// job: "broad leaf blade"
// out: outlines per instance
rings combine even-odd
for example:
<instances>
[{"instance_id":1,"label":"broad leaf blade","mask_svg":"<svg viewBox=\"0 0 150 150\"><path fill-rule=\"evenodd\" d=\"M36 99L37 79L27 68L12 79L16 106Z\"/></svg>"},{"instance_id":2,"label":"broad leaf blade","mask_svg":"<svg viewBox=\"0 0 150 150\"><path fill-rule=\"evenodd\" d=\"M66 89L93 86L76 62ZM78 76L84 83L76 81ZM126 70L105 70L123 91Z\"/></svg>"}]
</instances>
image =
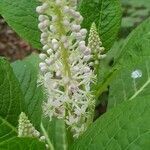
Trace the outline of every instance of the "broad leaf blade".
<instances>
[{"instance_id":1,"label":"broad leaf blade","mask_svg":"<svg viewBox=\"0 0 150 150\"><path fill-rule=\"evenodd\" d=\"M32 46L36 48L40 48L41 47L40 40L40 32L38 29L38 16L36 13L36 6L40 5L39 4L38 1L34 0L13 0L1 0L0 3L0 13L4 18L9 25L23 38L29 42Z\"/></svg>"},{"instance_id":2,"label":"broad leaf blade","mask_svg":"<svg viewBox=\"0 0 150 150\"><path fill-rule=\"evenodd\" d=\"M135 149L142 150L149 150L150 144L149 140L150 136L150 122L149 117L150 111L149 106L150 108L150 103L149 98L145 97L137 99L136 99L132 101L128 101L123 103L117 107L111 110L105 114L100 118L88 129L86 133L77 140L74 144L71 150L99 150L97 149L106 150L131 150Z\"/></svg>"},{"instance_id":3,"label":"broad leaf blade","mask_svg":"<svg viewBox=\"0 0 150 150\"><path fill-rule=\"evenodd\" d=\"M13 139L6 141L0 144L0 149L3 150L46 150L45 144L40 142L40 141L37 140L39 139L27 138L13 138Z\"/></svg>"},{"instance_id":4,"label":"broad leaf blade","mask_svg":"<svg viewBox=\"0 0 150 150\"><path fill-rule=\"evenodd\" d=\"M0 118L0 143L2 143L7 140L13 138L15 136L17 136L17 131L15 127L13 126L7 121L1 117Z\"/></svg>"},{"instance_id":5,"label":"broad leaf blade","mask_svg":"<svg viewBox=\"0 0 150 150\"><path fill-rule=\"evenodd\" d=\"M10 65L5 59L1 58L0 59L0 116L4 119L5 119L13 125L16 126L17 124L18 117L22 109L21 106L23 106L23 99L22 92L20 88L19 83L13 72L12 67L11 69Z\"/></svg>"},{"instance_id":6,"label":"broad leaf blade","mask_svg":"<svg viewBox=\"0 0 150 150\"><path fill-rule=\"evenodd\" d=\"M28 116L31 121L34 125L35 127L39 129L40 128L42 109L42 103L44 98L42 88L37 85L37 82L39 74L39 68L38 66L39 62L38 55L30 55L32 56L28 57L22 61L17 61L12 64L13 69L15 74L18 79L19 80L23 95L24 95L25 99L25 112Z\"/></svg>"},{"instance_id":7,"label":"broad leaf blade","mask_svg":"<svg viewBox=\"0 0 150 150\"><path fill-rule=\"evenodd\" d=\"M47 134L45 137L47 137L47 141L51 142L51 143L53 146L55 150L67 150L69 145L68 146L68 141L72 139L67 139L67 130L65 124L66 123L62 120L57 119L53 118L50 122L49 118L47 118L43 117L41 128L44 134L45 130Z\"/></svg>"},{"instance_id":8,"label":"broad leaf blade","mask_svg":"<svg viewBox=\"0 0 150 150\"><path fill-rule=\"evenodd\" d=\"M13 72L12 68L11 68L9 63L3 58L0 58L0 143L5 141L17 135L17 131L15 127L17 126L18 122L18 117L21 112L22 108L20 107L23 106L23 99L22 92L20 88L19 83Z\"/></svg>"},{"instance_id":9,"label":"broad leaf blade","mask_svg":"<svg viewBox=\"0 0 150 150\"><path fill-rule=\"evenodd\" d=\"M89 30L91 26L92 23L95 22L97 26L99 34L102 40L104 47L108 50L110 49L114 42L117 36L119 28L120 28L121 20L121 10L120 1L118 0L81 0L81 2L79 4L79 10L84 19L82 26L88 29Z\"/></svg>"},{"instance_id":10,"label":"broad leaf blade","mask_svg":"<svg viewBox=\"0 0 150 150\"><path fill-rule=\"evenodd\" d=\"M136 29L131 34L127 40L117 61L119 64L121 68L112 82L110 88L110 90L108 108L110 108L114 107L120 103L127 100L131 100L135 98L140 97L144 95L150 96L150 91L149 93L150 85L150 68L149 70L150 62L150 58L149 60L150 54L149 48L150 46L150 27L149 29L150 23L150 19L148 19ZM142 73L142 77L140 78L134 79L131 77L133 72L137 70L141 72Z\"/></svg>"}]
</instances>

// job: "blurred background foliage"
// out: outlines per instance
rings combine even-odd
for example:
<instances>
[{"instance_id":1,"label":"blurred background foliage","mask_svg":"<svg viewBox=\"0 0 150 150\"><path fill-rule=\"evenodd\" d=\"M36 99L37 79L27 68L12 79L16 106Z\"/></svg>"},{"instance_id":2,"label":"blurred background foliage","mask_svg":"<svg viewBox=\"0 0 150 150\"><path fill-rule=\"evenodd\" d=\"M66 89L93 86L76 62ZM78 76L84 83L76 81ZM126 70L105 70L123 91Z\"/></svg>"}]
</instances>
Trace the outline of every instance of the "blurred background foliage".
<instances>
[{"instance_id":1,"label":"blurred background foliage","mask_svg":"<svg viewBox=\"0 0 150 150\"><path fill-rule=\"evenodd\" d=\"M122 0L122 5L123 13L122 24L120 36L121 38L125 38L135 27L148 17L150 16L150 0Z\"/></svg>"},{"instance_id":2,"label":"blurred background foliage","mask_svg":"<svg viewBox=\"0 0 150 150\"><path fill-rule=\"evenodd\" d=\"M118 38L115 43L113 47L112 48L112 53L114 57L118 57L119 53L120 54L119 50L120 50L124 42L124 41L131 31L134 29L141 23L150 16L150 0L121 0L122 8L122 21L120 31L118 35Z\"/></svg>"}]
</instances>

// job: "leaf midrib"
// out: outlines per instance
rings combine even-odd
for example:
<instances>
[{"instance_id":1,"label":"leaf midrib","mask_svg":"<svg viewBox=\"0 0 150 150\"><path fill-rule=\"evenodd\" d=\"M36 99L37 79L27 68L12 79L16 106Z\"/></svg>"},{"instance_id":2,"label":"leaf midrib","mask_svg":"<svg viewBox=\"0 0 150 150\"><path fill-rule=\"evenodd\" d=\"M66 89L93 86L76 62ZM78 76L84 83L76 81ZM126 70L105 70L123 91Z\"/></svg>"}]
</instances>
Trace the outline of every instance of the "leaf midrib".
<instances>
[{"instance_id":1,"label":"leaf midrib","mask_svg":"<svg viewBox=\"0 0 150 150\"><path fill-rule=\"evenodd\" d=\"M145 85L144 83L142 87L141 85L141 88L134 93L135 94L128 99L131 100L132 100L138 96L150 83L150 79L149 77L146 83L145 81Z\"/></svg>"},{"instance_id":2,"label":"leaf midrib","mask_svg":"<svg viewBox=\"0 0 150 150\"><path fill-rule=\"evenodd\" d=\"M17 129L11 124L0 116L0 120L2 120L2 122L6 124L6 125L12 129L12 131L16 132L17 134Z\"/></svg>"}]
</instances>

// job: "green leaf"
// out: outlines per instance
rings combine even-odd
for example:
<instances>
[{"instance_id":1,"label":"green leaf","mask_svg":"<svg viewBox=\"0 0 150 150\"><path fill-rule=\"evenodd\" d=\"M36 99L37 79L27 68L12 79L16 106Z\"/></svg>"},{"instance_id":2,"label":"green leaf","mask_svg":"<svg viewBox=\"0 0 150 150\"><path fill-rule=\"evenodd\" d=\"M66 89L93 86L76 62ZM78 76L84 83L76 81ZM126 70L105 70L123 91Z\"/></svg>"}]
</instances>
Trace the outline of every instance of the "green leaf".
<instances>
[{"instance_id":1,"label":"green leaf","mask_svg":"<svg viewBox=\"0 0 150 150\"><path fill-rule=\"evenodd\" d=\"M69 145L68 146L68 141L72 140L71 139L67 139L67 132L66 128L65 123L63 120L55 119L55 118L50 121L49 118L44 118L43 116L42 125L41 123L41 128L43 132L44 133L48 143L50 144L48 145L53 145L54 149L57 150L67 150Z\"/></svg>"},{"instance_id":2,"label":"green leaf","mask_svg":"<svg viewBox=\"0 0 150 150\"><path fill-rule=\"evenodd\" d=\"M149 48L150 46L150 19L148 19L137 28L133 31L126 41L121 51L121 53L117 61L119 64L121 69L120 69L110 85L110 92L109 97L108 108L110 108L114 107L122 102L127 100L131 100L138 97L142 97L144 95L150 96L149 89L150 91L150 75L149 77L150 71L149 67L150 63L150 58L149 60L150 54ZM132 71L136 71L135 70L142 72L142 77L140 78L135 79L131 78Z\"/></svg>"},{"instance_id":3,"label":"green leaf","mask_svg":"<svg viewBox=\"0 0 150 150\"><path fill-rule=\"evenodd\" d=\"M16 138L18 137L14 138L10 140L4 142L0 144L0 149L3 150L46 150L45 144L41 142L36 139L30 138Z\"/></svg>"},{"instance_id":4,"label":"green leaf","mask_svg":"<svg viewBox=\"0 0 150 150\"><path fill-rule=\"evenodd\" d=\"M18 117L22 109L21 107L23 104L22 105L23 99L22 92L20 88L19 83L13 72L12 68L11 68L9 63L3 58L0 58L0 142L2 142L17 135L17 131L15 127L18 123Z\"/></svg>"},{"instance_id":5,"label":"green leaf","mask_svg":"<svg viewBox=\"0 0 150 150\"><path fill-rule=\"evenodd\" d=\"M150 108L150 103L149 98L145 97L136 99L132 101L128 101L123 103L117 107L113 109L112 109L106 113L93 124L79 139L77 139L73 146L71 150L99 150L97 149L104 150L149 150L150 146L149 137L150 139L150 122L149 117L150 111L149 106Z\"/></svg>"},{"instance_id":6,"label":"green leaf","mask_svg":"<svg viewBox=\"0 0 150 150\"><path fill-rule=\"evenodd\" d=\"M103 45L107 50L109 50L113 44L117 36L118 31L120 27L121 21L121 10L120 1L118 0L81 0L81 1L79 4L79 10L84 19L82 26L88 29L89 30L91 26L92 23L95 22L97 26L98 31L101 39L102 39Z\"/></svg>"},{"instance_id":7,"label":"green leaf","mask_svg":"<svg viewBox=\"0 0 150 150\"><path fill-rule=\"evenodd\" d=\"M40 32L38 29L38 16L36 13L36 6L40 5L39 4L37 0L1 0L0 3L0 13L4 18L9 25L23 38L29 42L33 47L37 48L41 48L40 39Z\"/></svg>"},{"instance_id":8,"label":"green leaf","mask_svg":"<svg viewBox=\"0 0 150 150\"><path fill-rule=\"evenodd\" d=\"M37 129L40 129L41 118L42 110L42 102L44 98L42 88L37 85L37 83L39 72L39 68L38 66L39 62L38 55L30 55L32 56L28 57L22 61L17 61L12 64L13 69L15 74L18 79L19 80L22 91L25 98L25 112L33 124Z\"/></svg>"}]
</instances>

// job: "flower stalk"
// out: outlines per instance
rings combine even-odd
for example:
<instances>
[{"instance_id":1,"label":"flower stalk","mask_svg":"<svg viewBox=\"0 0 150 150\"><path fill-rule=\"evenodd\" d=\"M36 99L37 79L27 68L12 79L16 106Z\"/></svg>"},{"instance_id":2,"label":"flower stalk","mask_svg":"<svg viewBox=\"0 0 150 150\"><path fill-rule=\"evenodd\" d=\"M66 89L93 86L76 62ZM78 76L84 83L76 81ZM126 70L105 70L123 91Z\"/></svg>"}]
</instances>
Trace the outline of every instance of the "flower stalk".
<instances>
[{"instance_id":1,"label":"flower stalk","mask_svg":"<svg viewBox=\"0 0 150 150\"><path fill-rule=\"evenodd\" d=\"M44 53L40 54L41 63L39 64L41 72L40 78L40 82L42 83L47 94L47 99L44 103L43 108L45 115L51 119L56 116L59 119L64 119L66 124L71 130L73 133L74 137L77 137L83 133L87 128L91 119L91 110L94 106L94 102L92 93L90 89L90 85L94 82L95 78L94 72L89 65L89 62L92 57L91 53L91 49L87 46L85 40L87 32L87 29L82 29L80 25L83 19L79 12L76 9L77 0L41 0L42 5L37 7L36 11L39 13L39 22L40 22L38 26L41 31L41 42L43 45L43 49Z\"/></svg>"}]
</instances>

